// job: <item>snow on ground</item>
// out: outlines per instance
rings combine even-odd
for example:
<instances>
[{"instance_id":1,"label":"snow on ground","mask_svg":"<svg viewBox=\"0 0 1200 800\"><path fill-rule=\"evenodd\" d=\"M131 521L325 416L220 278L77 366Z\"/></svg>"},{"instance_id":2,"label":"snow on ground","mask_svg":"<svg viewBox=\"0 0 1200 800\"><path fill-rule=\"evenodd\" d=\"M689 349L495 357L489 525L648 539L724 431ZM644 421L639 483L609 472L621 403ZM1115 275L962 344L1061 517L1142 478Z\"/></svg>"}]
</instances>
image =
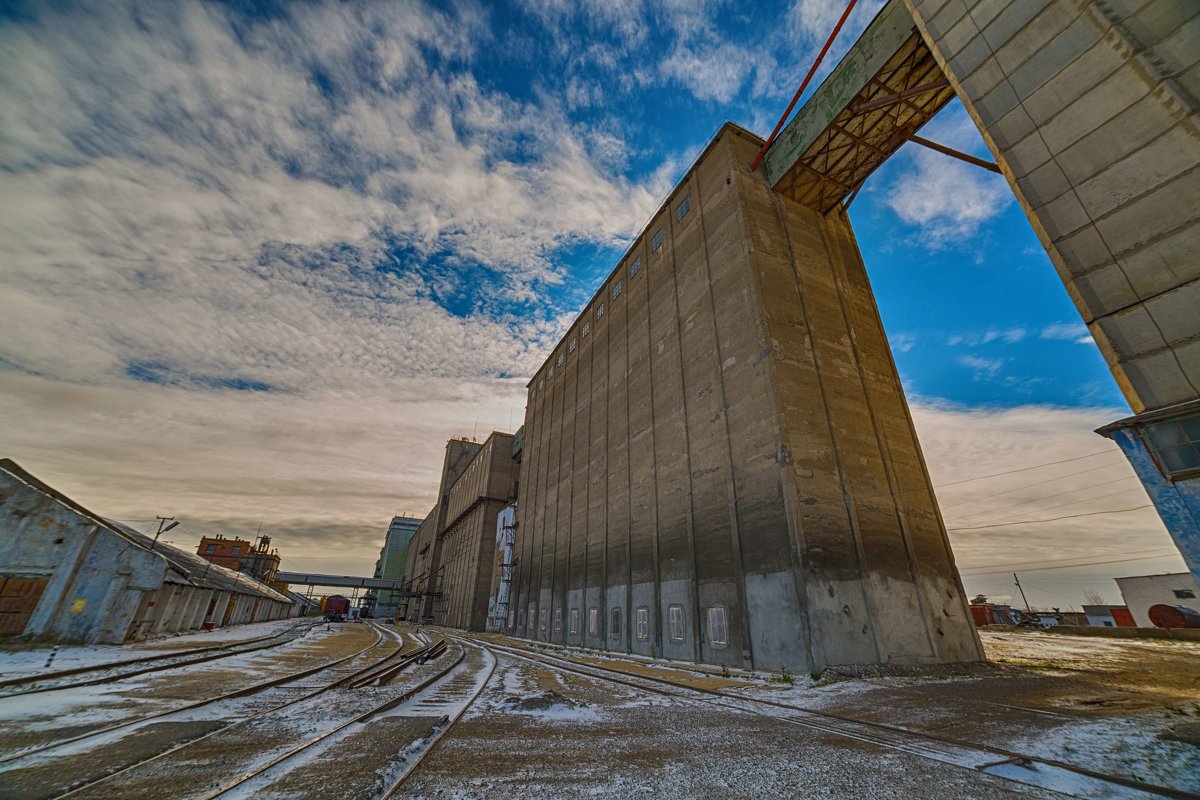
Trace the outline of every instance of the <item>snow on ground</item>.
<instances>
[{"instance_id":1,"label":"snow on ground","mask_svg":"<svg viewBox=\"0 0 1200 800\"><path fill-rule=\"evenodd\" d=\"M176 636L160 637L147 642L118 645L65 645L57 647L43 647L14 651L0 651L0 679L22 677L41 672L52 672L124 661L151 656L168 655L180 650L232 643L274 635L298 623L297 618L260 623L234 626ZM55 655L52 663L47 667L47 661L53 650Z\"/></svg>"}]
</instances>

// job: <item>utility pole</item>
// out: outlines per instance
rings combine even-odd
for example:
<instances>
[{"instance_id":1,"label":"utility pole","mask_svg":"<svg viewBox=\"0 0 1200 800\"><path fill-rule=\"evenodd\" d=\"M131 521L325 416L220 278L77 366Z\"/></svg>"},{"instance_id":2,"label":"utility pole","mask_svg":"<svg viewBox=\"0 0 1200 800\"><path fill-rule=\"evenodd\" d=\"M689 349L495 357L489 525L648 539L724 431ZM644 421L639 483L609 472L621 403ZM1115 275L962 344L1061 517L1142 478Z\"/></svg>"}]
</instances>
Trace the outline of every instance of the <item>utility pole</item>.
<instances>
[{"instance_id":1,"label":"utility pole","mask_svg":"<svg viewBox=\"0 0 1200 800\"><path fill-rule=\"evenodd\" d=\"M172 529L180 524L174 517L155 516L159 522L157 531L149 551L153 552L156 546L158 540L162 534ZM169 525L165 524L170 521Z\"/></svg>"},{"instance_id":2,"label":"utility pole","mask_svg":"<svg viewBox=\"0 0 1200 800\"><path fill-rule=\"evenodd\" d=\"M1024 601L1026 606L1027 612L1031 612L1031 609L1022 587L1020 583L1016 573L1013 573L1016 585Z\"/></svg>"}]
</instances>

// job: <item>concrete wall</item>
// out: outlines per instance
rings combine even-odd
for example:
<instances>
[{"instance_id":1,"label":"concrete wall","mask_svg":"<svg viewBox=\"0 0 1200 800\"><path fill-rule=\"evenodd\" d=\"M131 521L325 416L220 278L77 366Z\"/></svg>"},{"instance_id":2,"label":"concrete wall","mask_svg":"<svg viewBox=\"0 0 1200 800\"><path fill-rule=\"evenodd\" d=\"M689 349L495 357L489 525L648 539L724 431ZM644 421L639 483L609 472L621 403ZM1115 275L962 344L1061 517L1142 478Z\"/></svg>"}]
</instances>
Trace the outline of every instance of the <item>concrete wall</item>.
<instances>
[{"instance_id":1,"label":"concrete wall","mask_svg":"<svg viewBox=\"0 0 1200 800\"><path fill-rule=\"evenodd\" d=\"M1124 600L1133 616L1138 627L1154 628L1148 614L1149 607L1157 604L1176 605L1188 607L1200 612L1200 583L1190 572L1169 574L1116 578ZM1190 591L1196 596L1192 598L1180 598L1175 595L1176 591Z\"/></svg>"},{"instance_id":2,"label":"concrete wall","mask_svg":"<svg viewBox=\"0 0 1200 800\"><path fill-rule=\"evenodd\" d=\"M1200 72L1200 3L1177 0L907 0L918 25L971 116L975 119L1135 412L1166 407L1200 397L1200 202L1200 135L1197 124Z\"/></svg>"},{"instance_id":3,"label":"concrete wall","mask_svg":"<svg viewBox=\"0 0 1200 800\"><path fill-rule=\"evenodd\" d=\"M733 126L725 126L529 384L515 596L515 635L613 650L762 668L814 669L841 663L930 663L983 658L851 230L843 217L823 218L777 196L747 167L761 142ZM670 630L672 613L680 614L681 630Z\"/></svg>"}]
</instances>

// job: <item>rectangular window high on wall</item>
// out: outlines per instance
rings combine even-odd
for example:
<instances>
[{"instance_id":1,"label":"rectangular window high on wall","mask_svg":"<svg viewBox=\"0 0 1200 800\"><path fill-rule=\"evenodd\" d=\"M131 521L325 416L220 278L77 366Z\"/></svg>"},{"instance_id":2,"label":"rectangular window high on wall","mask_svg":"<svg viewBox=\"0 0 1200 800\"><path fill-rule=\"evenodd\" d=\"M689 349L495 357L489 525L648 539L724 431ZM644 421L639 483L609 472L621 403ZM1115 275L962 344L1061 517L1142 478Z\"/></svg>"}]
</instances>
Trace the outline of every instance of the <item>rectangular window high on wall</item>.
<instances>
[{"instance_id":1,"label":"rectangular window high on wall","mask_svg":"<svg viewBox=\"0 0 1200 800\"><path fill-rule=\"evenodd\" d=\"M588 608L588 633L592 636L599 636L599 610L595 607Z\"/></svg>"},{"instance_id":2,"label":"rectangular window high on wall","mask_svg":"<svg viewBox=\"0 0 1200 800\"><path fill-rule=\"evenodd\" d=\"M589 335L590 329L590 321L585 321L581 333L581 337L585 337Z\"/></svg>"},{"instance_id":3,"label":"rectangular window high on wall","mask_svg":"<svg viewBox=\"0 0 1200 800\"><path fill-rule=\"evenodd\" d=\"M685 215L687 214L690 209L690 196L686 196L676 208L676 214L677 220L682 220Z\"/></svg>"},{"instance_id":4,"label":"rectangular window high on wall","mask_svg":"<svg viewBox=\"0 0 1200 800\"><path fill-rule=\"evenodd\" d=\"M620 639L622 636L622 616L620 608L613 608L610 612L610 627L609 634L611 639Z\"/></svg>"},{"instance_id":5,"label":"rectangular window high on wall","mask_svg":"<svg viewBox=\"0 0 1200 800\"><path fill-rule=\"evenodd\" d=\"M578 608L570 608L569 625L569 633L576 636L580 631L580 613Z\"/></svg>"},{"instance_id":6,"label":"rectangular window high on wall","mask_svg":"<svg viewBox=\"0 0 1200 800\"><path fill-rule=\"evenodd\" d=\"M668 634L671 641L680 642L685 641L685 628L684 609L682 605L670 605L668 608Z\"/></svg>"},{"instance_id":7,"label":"rectangular window high on wall","mask_svg":"<svg viewBox=\"0 0 1200 800\"><path fill-rule=\"evenodd\" d=\"M636 257L629 267L629 273L631 280L640 271L641 265L641 261L640 257Z\"/></svg>"},{"instance_id":8,"label":"rectangular window high on wall","mask_svg":"<svg viewBox=\"0 0 1200 800\"><path fill-rule=\"evenodd\" d=\"M576 348L576 340L574 337L569 340L568 349L568 353L574 352Z\"/></svg>"},{"instance_id":9,"label":"rectangular window high on wall","mask_svg":"<svg viewBox=\"0 0 1200 800\"><path fill-rule=\"evenodd\" d=\"M564 364L566 356L565 352L559 352L557 358L557 362L556 362L558 366L562 366Z\"/></svg>"},{"instance_id":10,"label":"rectangular window high on wall","mask_svg":"<svg viewBox=\"0 0 1200 800\"><path fill-rule=\"evenodd\" d=\"M662 246L664 239L664 230L660 228L660 229L656 231L652 238L651 245L652 251L658 251Z\"/></svg>"},{"instance_id":11,"label":"rectangular window high on wall","mask_svg":"<svg viewBox=\"0 0 1200 800\"><path fill-rule=\"evenodd\" d=\"M605 303L600 303L596 310L595 315L596 319L599 319L603 317L605 312Z\"/></svg>"},{"instance_id":12,"label":"rectangular window high on wall","mask_svg":"<svg viewBox=\"0 0 1200 800\"><path fill-rule=\"evenodd\" d=\"M621 295L623 286L621 280L617 280L613 285L611 291L611 295L612 299L617 299Z\"/></svg>"},{"instance_id":13,"label":"rectangular window high on wall","mask_svg":"<svg viewBox=\"0 0 1200 800\"><path fill-rule=\"evenodd\" d=\"M640 641L645 641L649 639L649 619L648 608L643 606L636 609L635 616L635 632L636 638Z\"/></svg>"},{"instance_id":14,"label":"rectangular window high on wall","mask_svg":"<svg viewBox=\"0 0 1200 800\"><path fill-rule=\"evenodd\" d=\"M710 644L715 647L722 647L728 644L728 639L726 615L726 609L722 606L713 606L708 609L707 619Z\"/></svg>"}]
</instances>

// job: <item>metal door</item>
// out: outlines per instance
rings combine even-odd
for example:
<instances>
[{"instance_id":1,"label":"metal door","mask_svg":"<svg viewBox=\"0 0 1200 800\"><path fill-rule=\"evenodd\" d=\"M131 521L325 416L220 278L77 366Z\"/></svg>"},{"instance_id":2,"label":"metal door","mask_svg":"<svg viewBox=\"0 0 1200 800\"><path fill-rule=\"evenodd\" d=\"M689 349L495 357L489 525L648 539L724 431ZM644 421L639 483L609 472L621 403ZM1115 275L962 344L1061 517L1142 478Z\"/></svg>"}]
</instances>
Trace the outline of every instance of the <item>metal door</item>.
<instances>
[{"instance_id":1,"label":"metal door","mask_svg":"<svg viewBox=\"0 0 1200 800\"><path fill-rule=\"evenodd\" d=\"M26 626L35 609L48 582L48 578L25 578L0 576L0 635L18 635L24 632Z\"/></svg>"}]
</instances>

